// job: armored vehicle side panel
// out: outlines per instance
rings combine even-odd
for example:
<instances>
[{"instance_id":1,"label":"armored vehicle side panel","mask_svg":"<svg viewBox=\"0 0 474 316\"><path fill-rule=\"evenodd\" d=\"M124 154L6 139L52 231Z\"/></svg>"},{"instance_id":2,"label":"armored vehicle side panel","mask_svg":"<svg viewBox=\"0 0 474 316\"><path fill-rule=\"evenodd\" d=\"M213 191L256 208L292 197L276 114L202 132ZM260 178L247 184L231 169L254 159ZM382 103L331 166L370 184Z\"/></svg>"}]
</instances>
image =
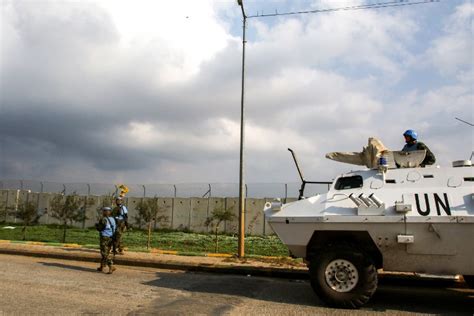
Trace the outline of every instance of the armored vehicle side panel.
<instances>
[{"instance_id":1,"label":"armored vehicle side panel","mask_svg":"<svg viewBox=\"0 0 474 316\"><path fill-rule=\"evenodd\" d=\"M376 170L363 170L342 175L335 180L328 193L283 205L275 210L270 203L266 205L265 212L268 223L295 256L310 260L318 247L332 242L336 239L345 239L353 243L357 243L375 256L379 257L378 267L386 270L441 274L459 274L474 275L474 167L448 168L428 167L422 168L390 169L384 175ZM353 200L354 197L372 197L383 205L358 206Z\"/></svg>"}]
</instances>

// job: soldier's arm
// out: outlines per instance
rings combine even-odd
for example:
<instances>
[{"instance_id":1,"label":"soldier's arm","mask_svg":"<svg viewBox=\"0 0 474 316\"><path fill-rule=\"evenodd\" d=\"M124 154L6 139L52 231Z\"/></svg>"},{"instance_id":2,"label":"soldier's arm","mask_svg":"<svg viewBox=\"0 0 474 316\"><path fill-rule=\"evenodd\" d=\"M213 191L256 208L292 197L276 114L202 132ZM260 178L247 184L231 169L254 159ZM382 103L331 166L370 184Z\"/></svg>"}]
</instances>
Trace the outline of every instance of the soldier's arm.
<instances>
[{"instance_id":1,"label":"soldier's arm","mask_svg":"<svg viewBox=\"0 0 474 316\"><path fill-rule=\"evenodd\" d=\"M428 159L427 164L433 165L436 161L436 159L434 155L429 149L428 147L427 149L427 155Z\"/></svg>"},{"instance_id":2,"label":"soldier's arm","mask_svg":"<svg viewBox=\"0 0 474 316\"><path fill-rule=\"evenodd\" d=\"M426 155L425 158L422 163L423 167L425 165L431 165L435 163L436 161L436 159L434 155L430 150L424 143L420 142L419 141L417 148L417 149L426 151Z\"/></svg>"}]
</instances>

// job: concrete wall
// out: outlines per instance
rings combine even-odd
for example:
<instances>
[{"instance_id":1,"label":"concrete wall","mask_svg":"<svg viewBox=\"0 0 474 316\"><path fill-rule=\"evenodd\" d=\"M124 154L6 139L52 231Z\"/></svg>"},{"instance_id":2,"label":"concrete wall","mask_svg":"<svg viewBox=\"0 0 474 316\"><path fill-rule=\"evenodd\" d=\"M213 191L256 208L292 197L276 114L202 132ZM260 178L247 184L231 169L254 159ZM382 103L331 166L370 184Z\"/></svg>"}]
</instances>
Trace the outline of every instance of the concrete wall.
<instances>
[{"instance_id":1,"label":"concrete wall","mask_svg":"<svg viewBox=\"0 0 474 316\"><path fill-rule=\"evenodd\" d=\"M158 210L157 219L154 225L154 229L188 230L195 232L209 232L213 230L213 226L207 226L206 221L212 214L213 210L220 210L224 209L230 211L234 216L232 220L222 222L218 227L220 232L238 234L239 221L238 198L225 198L213 197L211 198L157 198ZM49 213L51 200L58 194L48 193L39 193L17 190L0 190L0 221L16 223L21 221L10 214L5 215L1 210L9 209L14 210L17 204L23 201L30 201L36 203L40 214L44 214L38 221L42 224L48 224L59 223L56 219L52 218ZM267 199L261 199L247 198L246 202L245 221L247 235L265 235L274 234L264 219L263 209ZM110 197L106 196L80 196L82 207L87 220L73 224L79 228L93 227L97 220L101 207L110 204ZM143 198L129 197L124 200L129 212L129 223L136 227L137 207L140 202L152 198Z\"/></svg>"},{"instance_id":2,"label":"concrete wall","mask_svg":"<svg viewBox=\"0 0 474 316\"><path fill-rule=\"evenodd\" d=\"M155 222L154 228L157 229L171 229L172 227L173 209L173 199L171 198L158 198L158 206L157 219Z\"/></svg>"}]
</instances>

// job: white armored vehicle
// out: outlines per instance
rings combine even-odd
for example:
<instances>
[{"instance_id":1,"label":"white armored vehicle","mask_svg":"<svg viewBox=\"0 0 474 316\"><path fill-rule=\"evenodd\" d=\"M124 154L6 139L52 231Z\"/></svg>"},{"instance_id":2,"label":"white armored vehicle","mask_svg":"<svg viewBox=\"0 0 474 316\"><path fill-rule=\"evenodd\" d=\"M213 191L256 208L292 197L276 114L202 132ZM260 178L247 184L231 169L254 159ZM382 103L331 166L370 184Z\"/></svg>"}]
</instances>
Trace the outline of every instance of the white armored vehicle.
<instances>
[{"instance_id":1,"label":"white armored vehicle","mask_svg":"<svg viewBox=\"0 0 474 316\"><path fill-rule=\"evenodd\" d=\"M331 153L326 157L340 161L359 164L363 162L372 168L343 174L335 179L328 192L303 199L305 185L312 182L304 180L294 154L291 150L302 181L299 200L283 205L278 201L266 203L264 212L267 221L290 251L293 256L303 258L308 262L311 284L317 295L329 305L348 308L358 308L370 299L377 287L377 270L411 272L444 275L462 274L467 283L472 287L474 280L474 168L469 160L454 162L452 167L427 166L423 168L417 167L424 157L424 150L407 153L374 150L370 145L361 153Z\"/></svg>"}]
</instances>

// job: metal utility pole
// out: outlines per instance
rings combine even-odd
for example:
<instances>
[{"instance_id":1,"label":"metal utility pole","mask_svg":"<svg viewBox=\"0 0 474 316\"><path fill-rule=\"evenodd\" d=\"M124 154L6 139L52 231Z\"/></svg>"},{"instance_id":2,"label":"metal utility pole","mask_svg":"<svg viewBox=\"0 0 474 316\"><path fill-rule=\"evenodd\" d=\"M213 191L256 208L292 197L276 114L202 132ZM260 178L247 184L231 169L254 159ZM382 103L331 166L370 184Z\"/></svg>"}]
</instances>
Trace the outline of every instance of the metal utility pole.
<instances>
[{"instance_id":1,"label":"metal utility pole","mask_svg":"<svg viewBox=\"0 0 474 316\"><path fill-rule=\"evenodd\" d=\"M242 74L241 83L241 110L240 133L240 154L239 177L239 227L238 250L238 256L242 259L245 255L245 204L246 199L245 192L244 163L244 151L245 129L245 113L244 109L245 85L245 57L246 37L247 17L244 9L243 0L237 0L242 12L243 19L242 48L242 67L241 76Z\"/></svg>"}]
</instances>

